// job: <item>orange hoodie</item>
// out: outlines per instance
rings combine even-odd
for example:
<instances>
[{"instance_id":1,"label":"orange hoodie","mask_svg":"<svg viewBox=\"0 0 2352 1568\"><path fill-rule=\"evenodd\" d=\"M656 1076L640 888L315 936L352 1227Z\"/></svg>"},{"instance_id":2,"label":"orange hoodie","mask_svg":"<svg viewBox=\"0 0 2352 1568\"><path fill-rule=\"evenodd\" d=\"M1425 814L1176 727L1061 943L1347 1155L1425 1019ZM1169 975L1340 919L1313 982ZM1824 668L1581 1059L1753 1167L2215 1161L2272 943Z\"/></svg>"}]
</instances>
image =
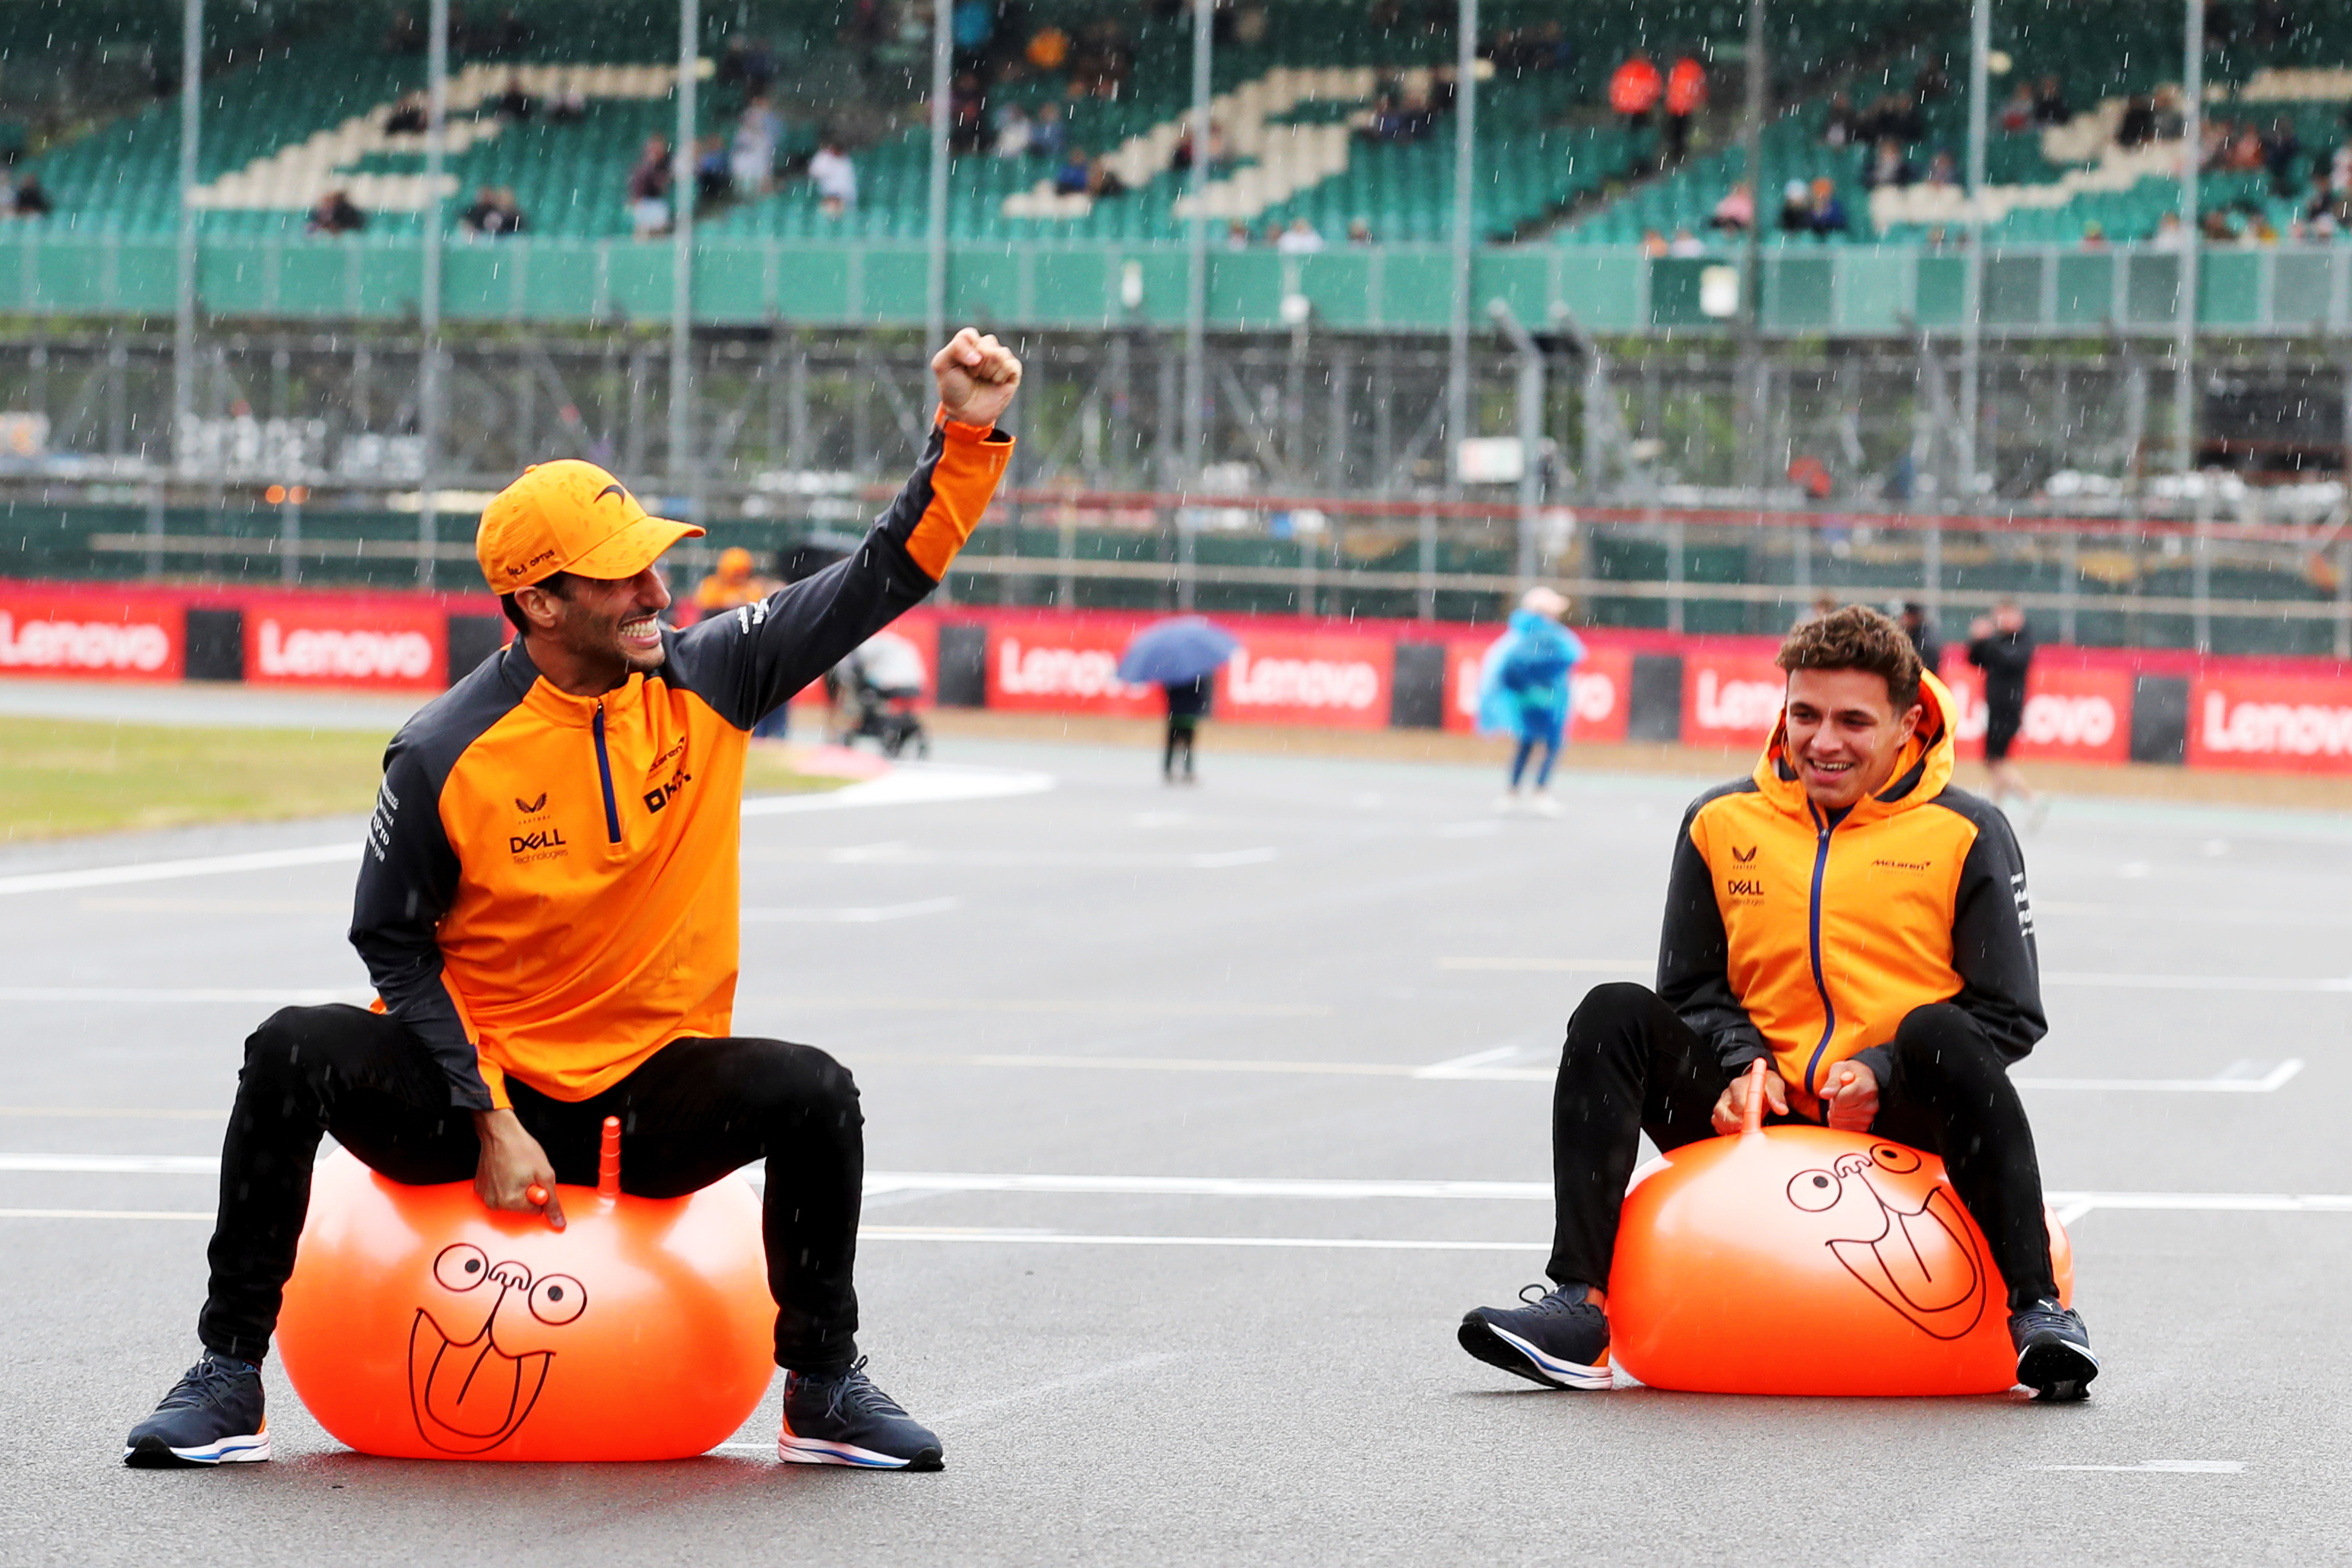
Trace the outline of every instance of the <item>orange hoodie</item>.
<instances>
[{"instance_id":1,"label":"orange hoodie","mask_svg":"<svg viewBox=\"0 0 2352 1568\"><path fill-rule=\"evenodd\" d=\"M405 1023L443 1066L456 1108L506 1106L509 1076L560 1100L579 1101L607 1089L675 1038L729 1035L739 961L738 891L740 795L750 731L764 716L930 592L987 507L1013 446L988 429L940 423L913 476L852 557L772 595L664 635L665 663L596 698L572 697L541 678L520 639L414 716L391 744L363 857L351 934L387 1010Z\"/></svg>"},{"instance_id":2,"label":"orange hoodie","mask_svg":"<svg viewBox=\"0 0 2352 1568\"><path fill-rule=\"evenodd\" d=\"M1889 1044L1906 1015L1925 1004L1950 1000L1971 1014L2006 1059L2021 1059L2046 1030L2038 991L2038 962L2021 854L2006 817L1985 800L1952 786L1954 702L1931 675L1921 685L1926 714L1885 787L1834 818L1812 805L1785 759L1785 721L1776 728L1752 776L1705 795L1687 812L1673 867L1658 969L1658 992L1734 1070L1767 1055L1805 1113L1818 1114L1816 1092L1830 1065L1861 1058L1885 1084L1893 1079Z\"/></svg>"}]
</instances>

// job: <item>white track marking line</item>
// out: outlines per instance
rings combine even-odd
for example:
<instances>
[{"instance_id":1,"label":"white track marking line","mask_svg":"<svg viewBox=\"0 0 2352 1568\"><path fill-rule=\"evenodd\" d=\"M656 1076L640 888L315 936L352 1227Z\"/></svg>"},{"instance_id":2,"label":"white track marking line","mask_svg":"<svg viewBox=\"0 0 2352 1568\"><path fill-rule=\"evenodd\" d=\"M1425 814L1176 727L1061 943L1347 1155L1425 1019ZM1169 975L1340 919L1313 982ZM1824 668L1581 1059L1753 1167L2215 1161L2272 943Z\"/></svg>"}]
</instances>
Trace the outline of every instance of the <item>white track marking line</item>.
<instances>
[{"instance_id":1,"label":"white track marking line","mask_svg":"<svg viewBox=\"0 0 2352 1568\"><path fill-rule=\"evenodd\" d=\"M1548 1251L1549 1242L1473 1241L1317 1237L1080 1234L1052 1231L988 1227L865 1226L859 1230L859 1240L1126 1247L1275 1248L1337 1250L1468 1251Z\"/></svg>"},{"instance_id":2,"label":"white track marking line","mask_svg":"<svg viewBox=\"0 0 2352 1568\"><path fill-rule=\"evenodd\" d=\"M358 860L362 847L359 841L269 851L130 864L0 878L0 896L164 880L200 876L276 869Z\"/></svg>"},{"instance_id":3,"label":"white track marking line","mask_svg":"<svg viewBox=\"0 0 2352 1568\"><path fill-rule=\"evenodd\" d=\"M2149 1460L2135 1465L2044 1465L2033 1467L2036 1470L2046 1472L2078 1472L2233 1475L2244 1472L2248 1467L2244 1462L2226 1460Z\"/></svg>"},{"instance_id":4,"label":"white track marking line","mask_svg":"<svg viewBox=\"0 0 2352 1568\"><path fill-rule=\"evenodd\" d=\"M0 1172L196 1175L213 1176L218 1174L219 1160L214 1156L131 1155L85 1155L38 1153L0 1153Z\"/></svg>"},{"instance_id":5,"label":"white track marking line","mask_svg":"<svg viewBox=\"0 0 2352 1568\"><path fill-rule=\"evenodd\" d=\"M143 1005L179 1004L235 1004L251 1005L320 1005L338 1002L364 1005L375 994L368 987L326 988L142 988L113 986L63 986L59 987L0 987L0 1002Z\"/></svg>"},{"instance_id":6,"label":"white track marking line","mask_svg":"<svg viewBox=\"0 0 2352 1568\"><path fill-rule=\"evenodd\" d=\"M874 1172L866 1176L867 1194L907 1192L1065 1194L1295 1198L1337 1200L1381 1199L1491 1199L1550 1201L1551 1183L1478 1181L1304 1179Z\"/></svg>"},{"instance_id":7,"label":"white track marking line","mask_svg":"<svg viewBox=\"0 0 2352 1568\"><path fill-rule=\"evenodd\" d=\"M188 1110L184 1109L0 1106L0 1117L94 1119L157 1119L217 1121L226 1120L229 1113L226 1109Z\"/></svg>"},{"instance_id":8,"label":"white track marking line","mask_svg":"<svg viewBox=\"0 0 2352 1568\"><path fill-rule=\"evenodd\" d=\"M1413 1070L1411 1077L1421 1079L1460 1078L1519 1055L1524 1047L1512 1043L1455 1058Z\"/></svg>"},{"instance_id":9,"label":"white track marking line","mask_svg":"<svg viewBox=\"0 0 2352 1568\"><path fill-rule=\"evenodd\" d=\"M841 908L744 908L740 912L741 921L751 923L873 923L950 911L961 907L961 900L954 897L943 897L896 905Z\"/></svg>"},{"instance_id":10,"label":"white track marking line","mask_svg":"<svg viewBox=\"0 0 2352 1568\"><path fill-rule=\"evenodd\" d=\"M2126 973L2096 972L2045 972L2040 978L2044 984L2150 990L2192 990L2352 994L2352 977L2295 977ZM1626 959L1594 959L1486 956L1455 956L1438 959L1440 970L1528 973L1650 973L1655 966L1648 961Z\"/></svg>"},{"instance_id":11,"label":"white track marking line","mask_svg":"<svg viewBox=\"0 0 2352 1568\"><path fill-rule=\"evenodd\" d=\"M2305 1065L2300 1058L2283 1062L2260 1078L2232 1078L2225 1074L2204 1079L2126 1079L2014 1078L2012 1081L2017 1088L2060 1090L2250 1093L2272 1093L2299 1074Z\"/></svg>"},{"instance_id":12,"label":"white track marking line","mask_svg":"<svg viewBox=\"0 0 2352 1568\"><path fill-rule=\"evenodd\" d=\"M104 1210L55 1208L0 1208L0 1219L138 1220L195 1221L212 1222L217 1216L211 1211Z\"/></svg>"},{"instance_id":13,"label":"white track marking line","mask_svg":"<svg viewBox=\"0 0 2352 1568\"><path fill-rule=\"evenodd\" d=\"M1449 971L1654 974L1655 961L1626 958L1522 958L1500 956L1472 955L1439 958L1438 968Z\"/></svg>"},{"instance_id":14,"label":"white track marking line","mask_svg":"<svg viewBox=\"0 0 2352 1568\"><path fill-rule=\"evenodd\" d=\"M926 1412L922 1419L942 1426L970 1420L996 1410L1122 1377L1180 1359L1175 1352L1156 1352L1044 1382L1017 1391L936 1412ZM716 1445L711 1452L773 1454L777 1446L773 1441L762 1443L730 1442Z\"/></svg>"}]
</instances>

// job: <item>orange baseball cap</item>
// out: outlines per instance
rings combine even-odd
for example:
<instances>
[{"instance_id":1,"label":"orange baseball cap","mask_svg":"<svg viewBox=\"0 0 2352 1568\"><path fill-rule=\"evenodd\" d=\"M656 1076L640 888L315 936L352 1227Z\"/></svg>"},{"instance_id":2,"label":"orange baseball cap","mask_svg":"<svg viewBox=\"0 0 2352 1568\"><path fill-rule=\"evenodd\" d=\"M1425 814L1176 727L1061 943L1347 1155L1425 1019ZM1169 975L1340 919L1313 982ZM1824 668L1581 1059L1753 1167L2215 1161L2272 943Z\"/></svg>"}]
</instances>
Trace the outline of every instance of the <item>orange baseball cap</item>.
<instances>
[{"instance_id":1,"label":"orange baseball cap","mask_svg":"<svg viewBox=\"0 0 2352 1568\"><path fill-rule=\"evenodd\" d=\"M705 534L700 527L649 516L631 493L604 468L580 459L562 459L532 466L492 500L482 514L477 539L478 562L492 592L503 595L564 571L596 579L615 580L635 576L678 540Z\"/></svg>"}]
</instances>

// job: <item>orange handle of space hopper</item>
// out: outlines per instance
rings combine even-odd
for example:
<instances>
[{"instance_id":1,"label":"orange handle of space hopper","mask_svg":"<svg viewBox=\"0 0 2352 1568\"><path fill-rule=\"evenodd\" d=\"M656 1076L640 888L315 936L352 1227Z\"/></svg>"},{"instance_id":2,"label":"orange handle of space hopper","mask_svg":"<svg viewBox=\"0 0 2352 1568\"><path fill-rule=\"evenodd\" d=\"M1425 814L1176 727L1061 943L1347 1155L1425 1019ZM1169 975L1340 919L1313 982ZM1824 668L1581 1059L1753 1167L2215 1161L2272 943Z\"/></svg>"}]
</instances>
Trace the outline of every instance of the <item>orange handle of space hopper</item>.
<instances>
[{"instance_id":1,"label":"orange handle of space hopper","mask_svg":"<svg viewBox=\"0 0 2352 1568\"><path fill-rule=\"evenodd\" d=\"M1760 1133L1765 1105L1764 1081L1767 1070L1766 1058L1759 1058L1752 1063L1748 1074L1748 1094L1744 1110L1741 1137Z\"/></svg>"},{"instance_id":2,"label":"orange handle of space hopper","mask_svg":"<svg viewBox=\"0 0 2352 1568\"><path fill-rule=\"evenodd\" d=\"M599 1159L598 1194L601 1201L614 1202L620 1195L619 1163L621 1125L617 1117L607 1117L602 1124ZM534 1183L526 1189L526 1198L533 1206L545 1207L551 1195L546 1187Z\"/></svg>"}]
</instances>

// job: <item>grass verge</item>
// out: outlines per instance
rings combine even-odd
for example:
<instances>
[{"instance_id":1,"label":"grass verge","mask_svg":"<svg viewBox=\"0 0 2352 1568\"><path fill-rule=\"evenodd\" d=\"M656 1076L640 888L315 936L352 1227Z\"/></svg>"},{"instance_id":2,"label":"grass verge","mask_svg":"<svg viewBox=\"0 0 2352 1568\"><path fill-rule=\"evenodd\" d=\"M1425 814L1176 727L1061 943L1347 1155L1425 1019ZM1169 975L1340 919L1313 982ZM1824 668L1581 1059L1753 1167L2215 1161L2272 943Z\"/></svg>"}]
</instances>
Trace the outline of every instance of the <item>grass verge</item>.
<instances>
[{"instance_id":1,"label":"grass verge","mask_svg":"<svg viewBox=\"0 0 2352 1568\"><path fill-rule=\"evenodd\" d=\"M0 716L0 844L224 822L253 822L364 813L372 803L381 771L384 736L364 731L159 726ZM773 794L835 788L850 780L803 775L762 748L754 748L747 766L746 793Z\"/></svg>"}]
</instances>

